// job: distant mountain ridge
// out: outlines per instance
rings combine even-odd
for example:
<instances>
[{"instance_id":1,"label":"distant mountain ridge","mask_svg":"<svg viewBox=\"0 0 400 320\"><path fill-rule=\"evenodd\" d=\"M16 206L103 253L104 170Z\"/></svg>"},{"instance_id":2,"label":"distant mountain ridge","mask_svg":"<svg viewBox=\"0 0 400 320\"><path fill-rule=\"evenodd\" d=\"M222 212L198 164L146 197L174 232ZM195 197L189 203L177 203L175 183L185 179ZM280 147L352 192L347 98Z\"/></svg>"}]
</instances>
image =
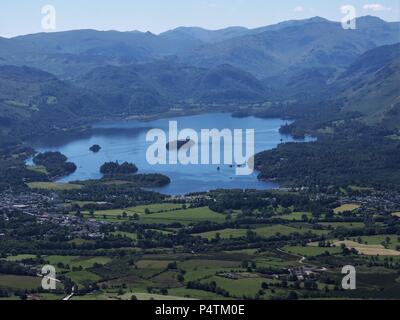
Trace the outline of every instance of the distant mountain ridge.
<instances>
[{"instance_id":1,"label":"distant mountain ridge","mask_svg":"<svg viewBox=\"0 0 400 320\"><path fill-rule=\"evenodd\" d=\"M165 112L173 108L188 108L202 106L223 105L234 109L250 104L267 105L272 101L295 101L303 104L328 101L344 113L352 112L366 123L394 126L398 108L398 83L400 22L389 23L375 17L368 16L357 19L358 30L344 30L340 24L319 17L303 20L287 21L275 25L253 29L234 27L215 31L198 28L183 27L158 35L152 33L82 30L54 33L45 33L23 36L10 39L0 38L0 123L10 128L10 124L35 120L41 125L54 125L62 128L62 121L79 123L83 120L109 115L138 115Z\"/></svg>"},{"instance_id":2,"label":"distant mountain ridge","mask_svg":"<svg viewBox=\"0 0 400 320\"><path fill-rule=\"evenodd\" d=\"M192 41L197 40L198 44L205 43L213 43L225 40L234 38L245 35L251 32L251 30L243 27L229 27L224 29L216 30L208 30L203 28L197 27L178 27L178 28L162 33L158 36L165 39L185 39L189 41L192 40Z\"/></svg>"},{"instance_id":3,"label":"distant mountain ridge","mask_svg":"<svg viewBox=\"0 0 400 320\"><path fill-rule=\"evenodd\" d=\"M224 63L228 63L252 73L260 78L266 78L284 73L290 73L298 69L314 67L334 67L340 70L351 64L357 57L365 52L378 46L400 42L399 23L390 23L370 17L358 18L358 30L344 30L340 24L321 19L312 19L299 22L288 22L281 28L264 29L261 33L251 34L217 43L203 46L180 56L178 60L182 62L207 67Z\"/></svg>"},{"instance_id":4,"label":"distant mountain ridge","mask_svg":"<svg viewBox=\"0 0 400 320\"><path fill-rule=\"evenodd\" d=\"M136 63L146 63L160 60L207 68L227 64L251 73L261 79L266 79L282 75L282 79L287 79L308 69L327 67L342 70L353 62L359 55L378 46L400 42L400 22L387 22L375 17L367 16L357 19L358 30L343 30L340 23L317 17L309 19L287 21L274 25L252 29L234 27L218 30L182 27L156 35L149 32L129 32L82 30L26 35L0 41L0 64L27 65L53 73L62 78L68 79L77 75L82 75L93 69L107 65L121 66Z\"/></svg>"}]
</instances>

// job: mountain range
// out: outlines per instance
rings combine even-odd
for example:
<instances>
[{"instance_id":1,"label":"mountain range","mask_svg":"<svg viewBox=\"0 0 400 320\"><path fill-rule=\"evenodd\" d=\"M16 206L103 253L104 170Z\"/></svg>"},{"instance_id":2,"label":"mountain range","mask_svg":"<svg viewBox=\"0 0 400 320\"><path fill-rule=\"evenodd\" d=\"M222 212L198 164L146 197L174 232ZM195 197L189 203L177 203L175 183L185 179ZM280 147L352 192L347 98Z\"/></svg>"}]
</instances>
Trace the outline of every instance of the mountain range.
<instances>
[{"instance_id":1,"label":"mountain range","mask_svg":"<svg viewBox=\"0 0 400 320\"><path fill-rule=\"evenodd\" d=\"M186 108L200 105L204 106L225 105L232 112L238 107L274 101L288 100L315 103L326 101L338 107L344 113L352 112L369 125L384 123L391 127L399 128L399 96L398 91L400 63L400 22L387 22L375 17L368 16L357 19L357 30L344 30L339 23L317 17L305 20L288 21L278 24L255 29L236 27L213 31L199 28L182 27L157 35L151 33L84 30L26 35L9 39L0 38L0 122L3 132L20 123L35 120L45 128L52 126L62 127L66 123L109 115L138 115L165 112L173 108Z\"/></svg>"},{"instance_id":2,"label":"mountain range","mask_svg":"<svg viewBox=\"0 0 400 320\"><path fill-rule=\"evenodd\" d=\"M16 37L11 39L0 39L0 64L28 65L53 73L62 78L67 78L78 73L85 73L95 67L107 65L123 65L150 62L162 59L200 67L212 67L223 64L230 64L253 74L261 79L287 73L299 72L300 70L318 67L332 67L339 69L350 65L359 55L378 46L400 42L400 22L387 22L375 17L367 16L357 19L357 30L344 30L340 23L334 22L318 17L304 20L288 21L275 25L254 29L235 27L214 31L197 28L179 28L157 35L151 33L83 30L49 33L42 33Z\"/></svg>"}]
</instances>

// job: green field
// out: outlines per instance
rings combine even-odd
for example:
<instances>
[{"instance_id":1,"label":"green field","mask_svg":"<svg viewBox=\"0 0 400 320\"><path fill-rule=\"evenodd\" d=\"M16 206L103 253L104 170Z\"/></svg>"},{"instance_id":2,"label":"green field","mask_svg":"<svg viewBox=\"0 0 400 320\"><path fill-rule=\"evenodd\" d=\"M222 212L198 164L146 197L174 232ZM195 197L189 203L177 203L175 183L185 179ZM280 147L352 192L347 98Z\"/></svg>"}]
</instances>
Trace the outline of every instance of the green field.
<instances>
[{"instance_id":1,"label":"green field","mask_svg":"<svg viewBox=\"0 0 400 320\"><path fill-rule=\"evenodd\" d=\"M370 256L395 256L399 257L400 255L400 251L394 250L389 248L385 248L383 245L373 244L364 244L349 240L344 240L346 241L339 241L334 243L335 246L339 247L343 245L344 245L348 248L356 249L358 253L363 255Z\"/></svg>"},{"instance_id":2,"label":"green field","mask_svg":"<svg viewBox=\"0 0 400 320\"><path fill-rule=\"evenodd\" d=\"M140 216L140 222L146 224L151 224L155 223L164 224L180 223L185 224L196 223L204 221L209 221L219 223L225 222L225 217L223 214L217 213L211 210L207 207L202 207L200 208L184 209L176 211L172 211L163 213L158 213Z\"/></svg>"},{"instance_id":3,"label":"green field","mask_svg":"<svg viewBox=\"0 0 400 320\"><path fill-rule=\"evenodd\" d=\"M193 299L183 298L178 296L168 295L163 295L144 293L129 293L122 297L125 298L130 299L130 298L133 294L139 300L161 300L166 301L173 300L171 301L184 300L191 300Z\"/></svg>"},{"instance_id":4,"label":"green field","mask_svg":"<svg viewBox=\"0 0 400 320\"><path fill-rule=\"evenodd\" d=\"M187 260L179 263L178 266L185 270L192 269L201 269L220 268L236 268L240 266L240 261L218 260L214 260L208 259L210 260L200 259L190 259L192 260Z\"/></svg>"},{"instance_id":5,"label":"green field","mask_svg":"<svg viewBox=\"0 0 400 320\"><path fill-rule=\"evenodd\" d=\"M175 296L194 299L205 300L219 300L223 299L222 297L214 293L198 290L183 288L174 288L169 290L169 294L173 296Z\"/></svg>"},{"instance_id":6,"label":"green field","mask_svg":"<svg viewBox=\"0 0 400 320\"><path fill-rule=\"evenodd\" d=\"M41 287L41 278L37 277L25 276L12 275L0 274L0 287L6 288L19 289L27 289L25 290L36 289L40 287Z\"/></svg>"},{"instance_id":7,"label":"green field","mask_svg":"<svg viewBox=\"0 0 400 320\"><path fill-rule=\"evenodd\" d=\"M49 262L49 264L57 266L58 263L63 263L64 265L68 265L71 267L69 268L76 267L89 268L93 266L95 263L104 265L110 261L111 261L111 258L107 257L92 257L70 256L46 256L44 259Z\"/></svg>"},{"instance_id":8,"label":"green field","mask_svg":"<svg viewBox=\"0 0 400 320\"><path fill-rule=\"evenodd\" d=\"M155 209L159 210L161 205L159 203L158 205L133 207L124 209L104 210L95 211L93 217L87 212L83 212L84 216L89 219L93 218L95 220L119 223L129 220L129 218L137 214L139 218L140 223L147 224L155 224L153 223L164 224L180 223L185 224L196 223L204 221L210 221L220 223L225 221L225 215L214 212L207 207L184 209L177 210L175 204L166 204L167 207L160 210L165 210L165 212L161 212L145 214L144 212L147 207L150 211ZM124 217L124 213L126 213L126 218ZM178 208L182 208L180 204Z\"/></svg>"},{"instance_id":9,"label":"green field","mask_svg":"<svg viewBox=\"0 0 400 320\"><path fill-rule=\"evenodd\" d=\"M166 269L169 263L173 261L157 260L141 260L135 264L140 269Z\"/></svg>"},{"instance_id":10,"label":"green field","mask_svg":"<svg viewBox=\"0 0 400 320\"><path fill-rule=\"evenodd\" d=\"M187 261L178 262L178 267L186 271L185 276L185 281L194 281L198 280L205 279L215 276L216 273L221 272L228 272L232 269L240 269L241 261L237 261L217 260L211 259L207 260L203 259L192 259Z\"/></svg>"},{"instance_id":11,"label":"green field","mask_svg":"<svg viewBox=\"0 0 400 320\"><path fill-rule=\"evenodd\" d=\"M97 203L93 201L73 201L68 204L75 206L76 205L77 205L81 207L82 207L86 205L92 205Z\"/></svg>"},{"instance_id":12,"label":"green field","mask_svg":"<svg viewBox=\"0 0 400 320\"><path fill-rule=\"evenodd\" d=\"M293 212L293 213L285 215L279 216L276 217L278 218L291 221L301 221L303 220L303 216L305 216L309 219L312 218L312 214L309 212Z\"/></svg>"},{"instance_id":13,"label":"green field","mask_svg":"<svg viewBox=\"0 0 400 320\"><path fill-rule=\"evenodd\" d=\"M77 238L76 239L70 240L69 243L72 243L79 246L81 245L88 244L93 244L96 242L93 240L89 240Z\"/></svg>"},{"instance_id":14,"label":"green field","mask_svg":"<svg viewBox=\"0 0 400 320\"><path fill-rule=\"evenodd\" d=\"M326 248L309 246L305 247L297 246L287 246L283 248L283 250L289 253L290 253L303 256L308 257L316 256L324 254L329 251L329 254L336 254L342 252L341 248L337 247Z\"/></svg>"},{"instance_id":15,"label":"green field","mask_svg":"<svg viewBox=\"0 0 400 320\"><path fill-rule=\"evenodd\" d=\"M391 249L395 250L397 246L400 246L400 236L394 235L379 235L375 236L363 236L361 237L363 244L372 245L383 245L385 242L385 246L389 249ZM358 238L350 238L351 241L357 242ZM389 244L386 243L387 238L391 239L390 240Z\"/></svg>"},{"instance_id":16,"label":"green field","mask_svg":"<svg viewBox=\"0 0 400 320\"><path fill-rule=\"evenodd\" d=\"M82 296L74 296L71 300L131 300L132 296L135 296L137 300L162 300L167 301L172 300L170 301L183 300L191 300L191 299L170 295L165 295L153 294L141 292L131 292L120 295L114 292L106 292L99 294L94 294Z\"/></svg>"},{"instance_id":17,"label":"green field","mask_svg":"<svg viewBox=\"0 0 400 320\"><path fill-rule=\"evenodd\" d=\"M272 226L262 227L251 230L259 236L268 238L269 237L275 236L278 234L285 236L295 233L306 233L310 231L318 235L322 234L326 234L330 231L324 230L314 230L306 228L301 229L288 226L284 225L274 225ZM206 239L211 240L216 238L217 234L219 234L221 239L238 238L242 237L246 237L247 233L250 229L224 229L222 230L206 232L200 234L196 234L193 236L199 236Z\"/></svg>"},{"instance_id":18,"label":"green field","mask_svg":"<svg viewBox=\"0 0 400 320\"><path fill-rule=\"evenodd\" d=\"M118 231L116 232L111 233L116 236L119 236L126 237L132 240L136 240L138 239L138 235L135 233L133 233L125 232Z\"/></svg>"},{"instance_id":19,"label":"green field","mask_svg":"<svg viewBox=\"0 0 400 320\"><path fill-rule=\"evenodd\" d=\"M66 274L66 276L79 285L80 284L84 284L84 283L89 281L92 282L97 282L101 280L101 278L97 275L91 272L87 271L77 271L73 272L70 272Z\"/></svg>"},{"instance_id":20,"label":"green field","mask_svg":"<svg viewBox=\"0 0 400 320\"><path fill-rule=\"evenodd\" d=\"M247 233L247 229L225 229L223 230L206 232L198 234L194 234L193 236L199 236L203 238L205 238L209 240L215 239L217 234L219 234L220 238L223 239L236 238L245 237Z\"/></svg>"},{"instance_id":21,"label":"green field","mask_svg":"<svg viewBox=\"0 0 400 320\"><path fill-rule=\"evenodd\" d=\"M55 301L62 300L65 296L65 294L61 294L45 293L41 293L37 296L42 300L51 301Z\"/></svg>"},{"instance_id":22,"label":"green field","mask_svg":"<svg viewBox=\"0 0 400 320\"><path fill-rule=\"evenodd\" d=\"M290 226L282 225L272 225L274 226L269 226L255 229L255 231L259 236L268 238L269 237L275 236L278 234L282 236L287 236L294 233L298 233L303 234L311 231L313 233L318 235L322 234L326 234L330 231L320 230L314 230L306 228L295 228Z\"/></svg>"},{"instance_id":23,"label":"green field","mask_svg":"<svg viewBox=\"0 0 400 320\"><path fill-rule=\"evenodd\" d=\"M48 174L47 169L43 166L27 166L27 169L32 171L35 172L39 173Z\"/></svg>"},{"instance_id":24,"label":"green field","mask_svg":"<svg viewBox=\"0 0 400 320\"><path fill-rule=\"evenodd\" d=\"M323 222L318 224L327 227L332 227L333 229L340 228L355 229L364 228L365 226L365 224L361 222L352 222L354 223L346 222Z\"/></svg>"},{"instance_id":25,"label":"green field","mask_svg":"<svg viewBox=\"0 0 400 320\"><path fill-rule=\"evenodd\" d=\"M338 214L345 212L351 212L356 210L360 208L361 206L357 204L345 204L335 209L334 210L335 213Z\"/></svg>"},{"instance_id":26,"label":"green field","mask_svg":"<svg viewBox=\"0 0 400 320\"><path fill-rule=\"evenodd\" d=\"M215 281L219 287L224 289L228 291L232 295L235 297L241 298L245 296L248 297L254 297L259 291L263 282L271 282L271 280L264 278L259 277L239 279L237 280L233 280L217 276L215 276L208 279L201 281L207 283Z\"/></svg>"},{"instance_id":27,"label":"green field","mask_svg":"<svg viewBox=\"0 0 400 320\"><path fill-rule=\"evenodd\" d=\"M113 218L122 217L126 212L127 217L131 217L136 214L140 216L145 214L147 208L149 211L149 213L159 213L163 211L167 211L167 212L178 209L182 209L182 205L177 204L165 203L161 203L159 204L147 205L131 207L126 208L122 209L102 210L95 211L94 216L101 218L105 216L112 219ZM90 217L88 212L84 212L84 216ZM83 203L83 205L87 203Z\"/></svg>"},{"instance_id":28,"label":"green field","mask_svg":"<svg viewBox=\"0 0 400 320\"><path fill-rule=\"evenodd\" d=\"M5 260L14 262L18 262L26 259L32 259L36 257L35 255L25 254L20 254L22 255L10 256L5 259Z\"/></svg>"},{"instance_id":29,"label":"green field","mask_svg":"<svg viewBox=\"0 0 400 320\"><path fill-rule=\"evenodd\" d=\"M76 184L61 183L43 182L42 182L31 182L33 183L28 183L29 188L32 189L52 190L58 191L67 190L75 190L80 189L84 186Z\"/></svg>"},{"instance_id":30,"label":"green field","mask_svg":"<svg viewBox=\"0 0 400 320\"><path fill-rule=\"evenodd\" d=\"M164 203L159 203L161 204L157 204L138 206L134 207L134 211L140 213L144 214L147 208L150 212L151 213L158 213L162 211L169 211L177 209L182 209L182 204Z\"/></svg>"}]
</instances>

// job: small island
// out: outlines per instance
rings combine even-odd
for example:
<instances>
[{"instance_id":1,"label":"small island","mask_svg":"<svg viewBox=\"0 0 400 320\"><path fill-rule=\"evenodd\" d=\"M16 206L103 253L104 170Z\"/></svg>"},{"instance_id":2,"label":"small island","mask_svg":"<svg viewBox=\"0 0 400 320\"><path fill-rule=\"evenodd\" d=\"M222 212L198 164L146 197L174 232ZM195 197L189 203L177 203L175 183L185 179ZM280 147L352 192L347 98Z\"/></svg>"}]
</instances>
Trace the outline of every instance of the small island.
<instances>
[{"instance_id":1,"label":"small island","mask_svg":"<svg viewBox=\"0 0 400 320\"><path fill-rule=\"evenodd\" d=\"M134 174L138 172L138 169L136 165L131 163L125 162L121 164L119 164L117 160L116 162L111 162L105 163L101 166L100 171L102 174L107 176L114 175L125 175Z\"/></svg>"},{"instance_id":2,"label":"small island","mask_svg":"<svg viewBox=\"0 0 400 320\"><path fill-rule=\"evenodd\" d=\"M100 145L96 144L94 145L88 149L94 153L97 153L102 149Z\"/></svg>"},{"instance_id":3,"label":"small island","mask_svg":"<svg viewBox=\"0 0 400 320\"><path fill-rule=\"evenodd\" d=\"M59 177L66 176L71 174L77 170L77 166L71 162L67 162L67 157L59 152L44 152L46 153L41 153L37 155L33 158L34 165L45 167L51 179L55 179Z\"/></svg>"}]
</instances>

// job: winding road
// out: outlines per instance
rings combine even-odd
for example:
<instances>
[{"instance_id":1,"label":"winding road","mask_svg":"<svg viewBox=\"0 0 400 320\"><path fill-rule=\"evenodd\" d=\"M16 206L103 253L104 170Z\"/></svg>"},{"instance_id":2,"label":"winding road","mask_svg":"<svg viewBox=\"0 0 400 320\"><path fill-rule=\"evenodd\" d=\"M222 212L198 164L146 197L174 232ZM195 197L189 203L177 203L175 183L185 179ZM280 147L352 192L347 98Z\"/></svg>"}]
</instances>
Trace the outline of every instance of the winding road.
<instances>
[{"instance_id":1,"label":"winding road","mask_svg":"<svg viewBox=\"0 0 400 320\"><path fill-rule=\"evenodd\" d=\"M307 257L298 255L297 254L289 253L279 248L277 248L277 251L299 258L300 258L299 263L304 265L308 265L317 269L315 271L321 272L325 272L329 270L328 269L324 267L317 266L309 263L306 263Z\"/></svg>"}]
</instances>

